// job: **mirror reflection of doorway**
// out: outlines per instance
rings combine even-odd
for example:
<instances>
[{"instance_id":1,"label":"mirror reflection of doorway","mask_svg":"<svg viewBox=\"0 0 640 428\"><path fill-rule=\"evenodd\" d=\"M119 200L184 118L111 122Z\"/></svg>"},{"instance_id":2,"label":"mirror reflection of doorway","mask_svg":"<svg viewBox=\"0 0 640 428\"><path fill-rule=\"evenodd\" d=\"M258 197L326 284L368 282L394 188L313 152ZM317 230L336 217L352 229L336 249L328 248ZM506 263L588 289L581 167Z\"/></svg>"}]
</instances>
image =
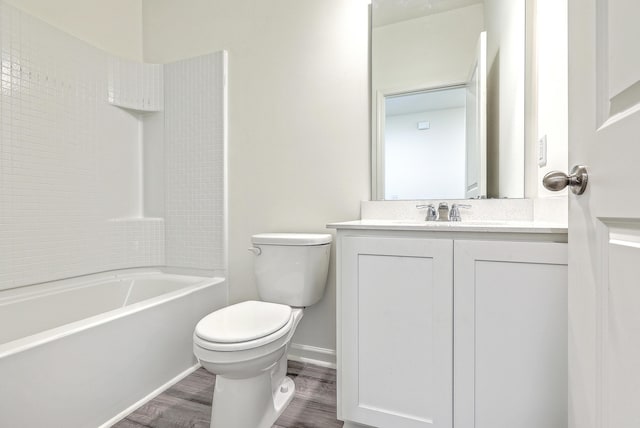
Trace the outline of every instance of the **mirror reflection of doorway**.
<instances>
[{"instance_id":1,"label":"mirror reflection of doorway","mask_svg":"<svg viewBox=\"0 0 640 428\"><path fill-rule=\"evenodd\" d=\"M399 91L390 93L378 93L378 113L382 113L377 121L378 149L378 177L380 184L378 198L389 200L436 199L462 199L486 197L486 50L486 34L482 33L478 42L476 61L472 64L467 83L416 90Z\"/></svg>"},{"instance_id":2,"label":"mirror reflection of doorway","mask_svg":"<svg viewBox=\"0 0 640 428\"><path fill-rule=\"evenodd\" d=\"M428 91L407 93L385 97L385 127L384 131L385 189L386 199L427 199L450 198L460 199L465 197L465 189L466 87L452 87Z\"/></svg>"}]
</instances>

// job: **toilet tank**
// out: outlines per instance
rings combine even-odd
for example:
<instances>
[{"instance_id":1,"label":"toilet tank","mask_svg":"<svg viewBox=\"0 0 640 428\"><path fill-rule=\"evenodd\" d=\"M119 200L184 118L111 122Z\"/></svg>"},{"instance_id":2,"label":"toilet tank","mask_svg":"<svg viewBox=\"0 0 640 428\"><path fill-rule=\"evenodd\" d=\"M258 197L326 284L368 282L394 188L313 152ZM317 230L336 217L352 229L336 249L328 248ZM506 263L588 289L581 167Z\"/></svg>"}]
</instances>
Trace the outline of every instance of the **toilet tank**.
<instances>
[{"instance_id":1,"label":"toilet tank","mask_svg":"<svg viewBox=\"0 0 640 428\"><path fill-rule=\"evenodd\" d=\"M317 303L323 296L327 280L332 236L328 234L275 233L252 235L252 241L255 255L254 268L258 290L261 299L268 302L278 303L296 307L305 307Z\"/></svg>"}]
</instances>

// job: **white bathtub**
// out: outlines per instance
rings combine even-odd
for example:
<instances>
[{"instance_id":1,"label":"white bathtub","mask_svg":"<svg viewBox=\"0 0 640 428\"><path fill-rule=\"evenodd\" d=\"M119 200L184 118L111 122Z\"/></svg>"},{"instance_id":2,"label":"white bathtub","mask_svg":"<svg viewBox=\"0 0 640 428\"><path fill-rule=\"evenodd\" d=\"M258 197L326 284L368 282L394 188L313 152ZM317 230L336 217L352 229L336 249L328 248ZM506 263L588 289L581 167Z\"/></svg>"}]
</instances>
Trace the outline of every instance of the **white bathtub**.
<instances>
[{"instance_id":1,"label":"white bathtub","mask_svg":"<svg viewBox=\"0 0 640 428\"><path fill-rule=\"evenodd\" d=\"M192 353L192 336L195 325L205 315L227 304L227 287L224 279L170 274L154 271L101 274L0 292L0 427L71 428L109 426L135 406L192 371L198 364Z\"/></svg>"}]
</instances>

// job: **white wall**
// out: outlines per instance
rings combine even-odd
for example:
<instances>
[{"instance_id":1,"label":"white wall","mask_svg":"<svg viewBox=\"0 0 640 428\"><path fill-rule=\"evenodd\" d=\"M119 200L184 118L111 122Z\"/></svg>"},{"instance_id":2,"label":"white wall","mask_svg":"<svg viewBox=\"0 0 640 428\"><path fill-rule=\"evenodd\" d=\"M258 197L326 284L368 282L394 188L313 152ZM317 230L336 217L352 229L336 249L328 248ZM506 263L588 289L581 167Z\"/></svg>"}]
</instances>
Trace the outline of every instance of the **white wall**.
<instances>
[{"instance_id":1,"label":"white wall","mask_svg":"<svg viewBox=\"0 0 640 428\"><path fill-rule=\"evenodd\" d=\"M465 145L465 131L466 109L462 107L391 116L387 117L385 125L385 199L465 199L465 170L466 166ZM418 121L430 121L430 129L418 131L417 126Z\"/></svg>"},{"instance_id":2,"label":"white wall","mask_svg":"<svg viewBox=\"0 0 640 428\"><path fill-rule=\"evenodd\" d=\"M141 0L6 0L6 2L76 37L110 53L119 56L140 61L142 57L142 34L141 27L142 17Z\"/></svg>"},{"instance_id":3,"label":"white wall","mask_svg":"<svg viewBox=\"0 0 640 428\"><path fill-rule=\"evenodd\" d=\"M560 192L552 192L545 189L542 185L542 176L551 171L556 170L568 172L568 42L567 37L568 27L567 2L556 0L536 0L536 33L535 37L537 61L537 135L536 140L547 135L547 165L538 169L537 180L537 197L567 197L567 188Z\"/></svg>"},{"instance_id":4,"label":"white wall","mask_svg":"<svg viewBox=\"0 0 640 428\"><path fill-rule=\"evenodd\" d=\"M485 0L485 28L487 32L487 94L488 102L487 151L488 167L487 171L488 193L490 197L522 198L524 194L524 158L525 144L524 140L525 46L525 0Z\"/></svg>"},{"instance_id":5,"label":"white wall","mask_svg":"<svg viewBox=\"0 0 640 428\"><path fill-rule=\"evenodd\" d=\"M143 0L144 60L150 62L166 62L223 49L229 51L229 258L230 301L235 302L257 297L252 268L252 255L246 251L251 235L258 232L281 231L325 232L324 225L328 222L359 218L360 200L369 199L368 54L368 13L366 1L331 0L316 2L293 0L276 0L267 2L256 0L193 0L177 2L173 0ZM327 292L321 303L307 310L293 342L335 350L335 269L332 263Z\"/></svg>"}]
</instances>

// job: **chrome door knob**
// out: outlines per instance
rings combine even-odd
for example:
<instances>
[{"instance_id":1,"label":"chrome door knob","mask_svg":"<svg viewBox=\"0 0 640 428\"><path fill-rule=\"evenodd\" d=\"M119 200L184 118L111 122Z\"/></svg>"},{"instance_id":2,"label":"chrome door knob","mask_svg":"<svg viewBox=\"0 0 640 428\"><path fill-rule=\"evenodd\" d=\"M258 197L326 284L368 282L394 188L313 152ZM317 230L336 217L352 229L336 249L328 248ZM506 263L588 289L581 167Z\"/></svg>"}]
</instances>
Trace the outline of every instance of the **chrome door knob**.
<instances>
[{"instance_id":1,"label":"chrome door knob","mask_svg":"<svg viewBox=\"0 0 640 428\"><path fill-rule=\"evenodd\" d=\"M570 175L568 175L560 171L553 171L546 174L543 179L543 186L550 191L559 191L568 186L573 193L577 195L583 194L587 186L588 178L586 167L581 165L577 165L572 168Z\"/></svg>"}]
</instances>

